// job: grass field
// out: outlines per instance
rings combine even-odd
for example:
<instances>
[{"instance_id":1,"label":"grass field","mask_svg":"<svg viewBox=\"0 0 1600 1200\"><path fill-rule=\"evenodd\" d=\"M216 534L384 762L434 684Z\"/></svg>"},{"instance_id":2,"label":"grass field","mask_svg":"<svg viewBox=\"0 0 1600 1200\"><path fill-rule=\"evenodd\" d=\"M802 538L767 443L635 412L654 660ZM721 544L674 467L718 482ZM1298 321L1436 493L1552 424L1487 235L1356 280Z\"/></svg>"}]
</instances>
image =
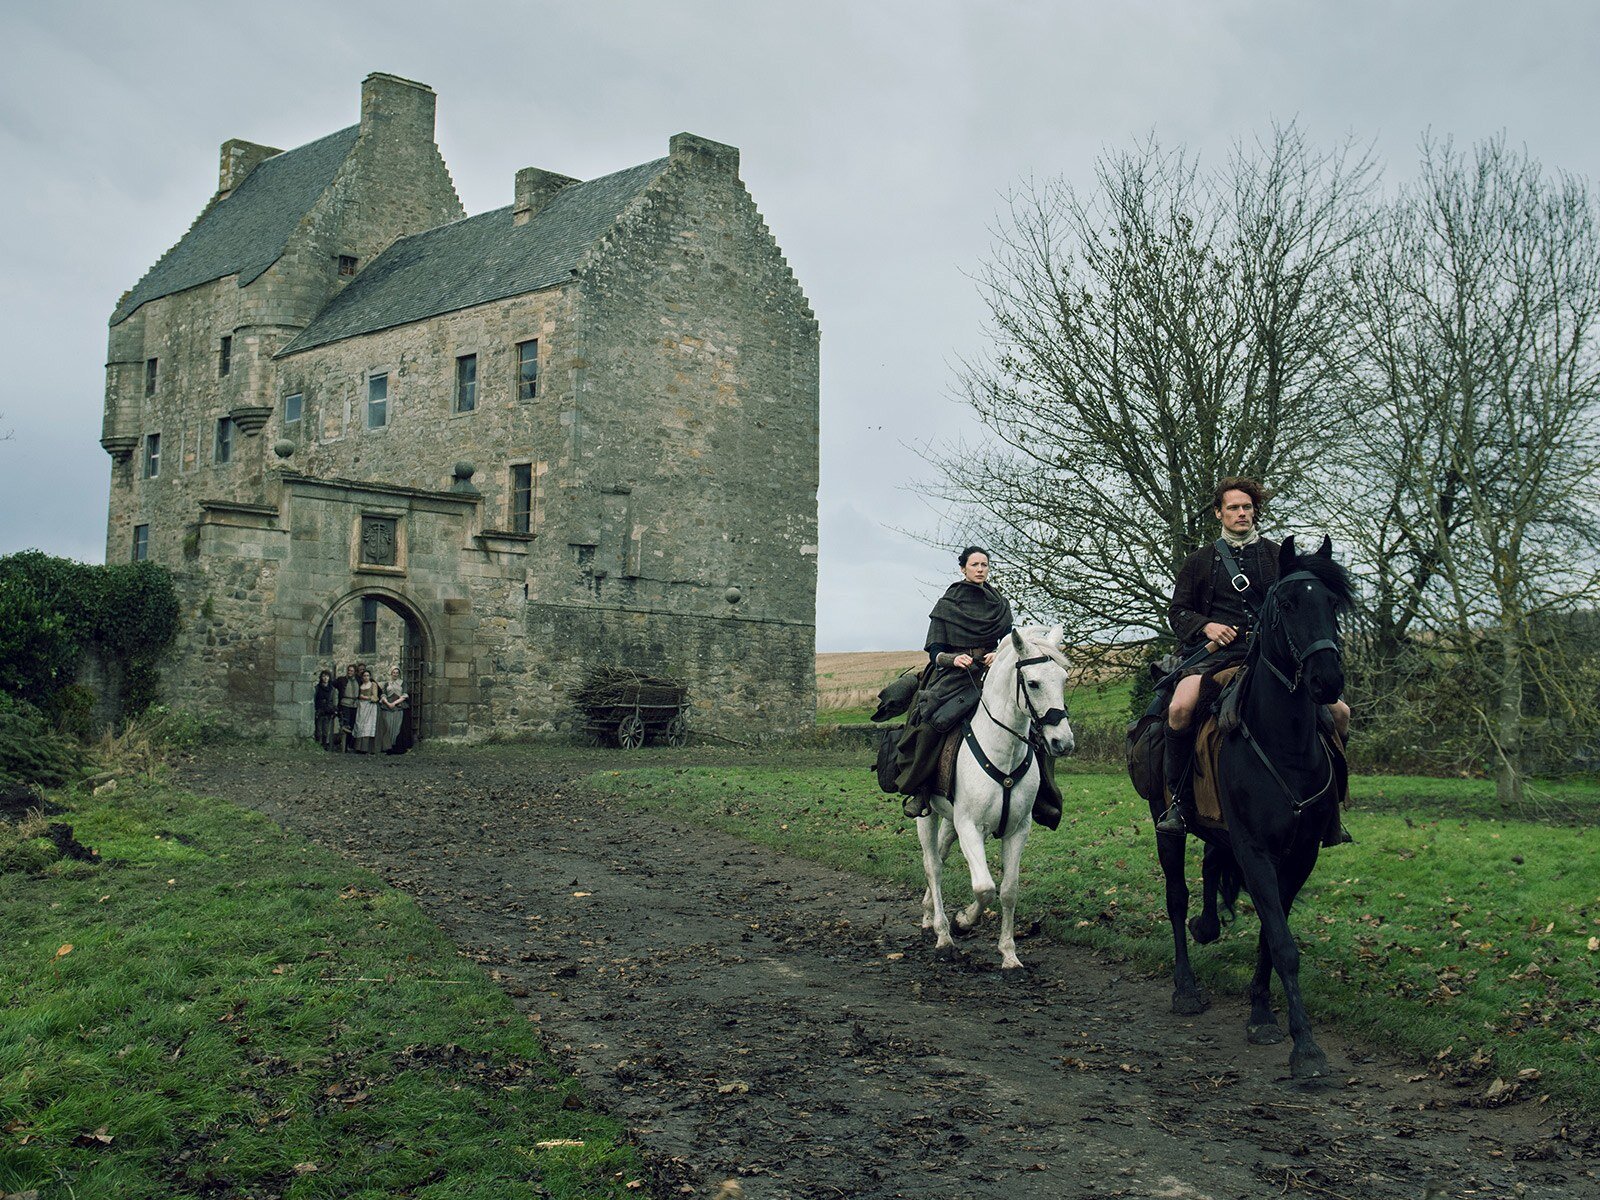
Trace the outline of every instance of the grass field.
<instances>
[{"instance_id":1,"label":"grass field","mask_svg":"<svg viewBox=\"0 0 1600 1200\"><path fill-rule=\"evenodd\" d=\"M544 1196L570 1200L633 1195L639 1165L611 1122L589 1111L581 1095L552 1068L528 1023L477 965L460 957L410 900L337 857L231 806L145 783L99 798L80 795L62 818L102 861L60 863L41 874L23 870L34 847L9 835L0 844L0 906L7 924L0 946L0 1130L0 1191L83 1200L241 1196L477 1198Z\"/></svg>"},{"instance_id":2,"label":"grass field","mask_svg":"<svg viewBox=\"0 0 1600 1200\"><path fill-rule=\"evenodd\" d=\"M1561 801L1567 821L1508 821L1471 815L1494 802L1492 783L1373 776L1356 781L1358 809L1348 818L1359 844L1327 852L1296 910L1294 926L1305 953L1302 977L1315 1018L1410 1054L1435 1069L1476 1077L1600 1113L1600 876L1595 869L1600 791L1593 783L1565 785ZM591 782L612 792L828 864L919 886L921 873L914 828L899 815L898 799L880 794L860 766L819 765L814 767L648 768L603 773ZM1151 988L1169 989L1171 942L1148 817L1120 774L1084 770L1062 773L1067 810L1060 831L1035 830L1024 864L1022 915L1042 918L1052 935L1130 959L1153 972ZM1197 970L1215 991L1241 991L1253 965L1257 925L1248 913L1215 945L1196 952Z\"/></svg>"},{"instance_id":3,"label":"grass field","mask_svg":"<svg viewBox=\"0 0 1600 1200\"><path fill-rule=\"evenodd\" d=\"M907 668L920 668L927 660L922 651L898 651L890 652L817 654L818 725L867 723L875 709L877 692ZM1114 726L1118 735L1127 722L1132 683L1126 678L1111 683L1082 685L1069 690L1068 703L1075 729Z\"/></svg>"}]
</instances>

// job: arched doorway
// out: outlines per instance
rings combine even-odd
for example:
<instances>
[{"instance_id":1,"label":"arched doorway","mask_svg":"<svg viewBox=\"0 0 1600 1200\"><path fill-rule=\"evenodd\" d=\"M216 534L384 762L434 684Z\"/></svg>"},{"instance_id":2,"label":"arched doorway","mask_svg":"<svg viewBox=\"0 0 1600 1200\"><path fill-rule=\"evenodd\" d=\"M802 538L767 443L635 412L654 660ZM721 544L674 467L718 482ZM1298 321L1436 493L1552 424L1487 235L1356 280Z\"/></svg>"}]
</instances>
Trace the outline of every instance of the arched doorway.
<instances>
[{"instance_id":1,"label":"arched doorway","mask_svg":"<svg viewBox=\"0 0 1600 1200\"><path fill-rule=\"evenodd\" d=\"M341 673L348 664L366 664L380 685L388 680L391 666L400 667L402 683L409 700L400 735L403 746L417 745L428 731L428 681L432 671L430 638L421 617L404 598L385 590L363 587L335 601L320 620L315 641L318 659Z\"/></svg>"}]
</instances>

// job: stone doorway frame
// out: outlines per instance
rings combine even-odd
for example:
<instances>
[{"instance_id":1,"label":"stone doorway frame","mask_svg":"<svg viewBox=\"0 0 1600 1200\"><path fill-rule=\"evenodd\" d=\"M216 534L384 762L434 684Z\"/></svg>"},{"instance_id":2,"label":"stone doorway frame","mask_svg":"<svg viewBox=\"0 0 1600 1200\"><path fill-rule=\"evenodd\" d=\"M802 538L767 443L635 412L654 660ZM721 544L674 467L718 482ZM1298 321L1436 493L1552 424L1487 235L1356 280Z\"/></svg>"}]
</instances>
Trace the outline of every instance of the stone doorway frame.
<instances>
[{"instance_id":1,"label":"stone doorway frame","mask_svg":"<svg viewBox=\"0 0 1600 1200\"><path fill-rule=\"evenodd\" d=\"M420 744L430 732L426 718L428 682L432 677L436 640L416 601L393 589L371 584L363 584L350 589L322 608L316 622L311 645L320 645L322 633L336 613L362 598L374 598L401 620L406 630L400 662L403 684L410 699L404 728L409 731L412 746Z\"/></svg>"}]
</instances>

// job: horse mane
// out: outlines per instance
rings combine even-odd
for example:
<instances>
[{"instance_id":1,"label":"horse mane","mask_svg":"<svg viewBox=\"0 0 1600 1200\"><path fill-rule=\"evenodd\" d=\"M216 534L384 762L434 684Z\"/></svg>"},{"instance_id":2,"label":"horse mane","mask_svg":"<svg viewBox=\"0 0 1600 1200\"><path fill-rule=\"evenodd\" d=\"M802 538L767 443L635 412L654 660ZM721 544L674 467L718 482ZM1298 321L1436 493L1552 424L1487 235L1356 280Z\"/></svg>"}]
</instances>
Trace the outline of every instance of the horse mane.
<instances>
[{"instance_id":1,"label":"horse mane","mask_svg":"<svg viewBox=\"0 0 1600 1200\"><path fill-rule=\"evenodd\" d=\"M1312 575L1331 592L1340 608L1349 608L1355 605L1355 589L1351 576L1345 567L1331 557L1315 553L1300 553L1296 552L1281 574L1280 578L1295 572L1304 572Z\"/></svg>"},{"instance_id":2,"label":"horse mane","mask_svg":"<svg viewBox=\"0 0 1600 1200\"><path fill-rule=\"evenodd\" d=\"M1051 628L1041 625L1016 626L1016 630L1032 648L1042 653L1064 668L1070 670L1070 665L1061 649L1046 639ZM1010 637L1002 640L1005 648L1011 649Z\"/></svg>"}]
</instances>

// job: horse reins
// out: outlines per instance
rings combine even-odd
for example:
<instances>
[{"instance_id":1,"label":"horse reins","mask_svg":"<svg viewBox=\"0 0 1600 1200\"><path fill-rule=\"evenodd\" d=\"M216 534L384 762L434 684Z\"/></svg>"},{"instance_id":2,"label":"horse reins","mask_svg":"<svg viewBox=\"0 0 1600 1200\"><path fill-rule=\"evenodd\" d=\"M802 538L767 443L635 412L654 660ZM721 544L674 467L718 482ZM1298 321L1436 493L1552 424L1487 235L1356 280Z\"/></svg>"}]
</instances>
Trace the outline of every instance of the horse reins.
<instances>
[{"instance_id":1,"label":"horse reins","mask_svg":"<svg viewBox=\"0 0 1600 1200\"><path fill-rule=\"evenodd\" d=\"M1014 665L1017 695L1029 713L1029 730L1027 735L1020 734L994 716L988 708L979 684L980 705L990 720L1025 746L1023 759L1009 771L999 768L986 754L976 738L969 718L963 740L985 774L1002 787L1002 805L1000 821L995 836L1004 837L1010 821L1011 793L1017 782L1026 777L1035 756L1034 740L1038 729L1067 719L1068 711L1065 707L1048 709L1043 715L1039 714L1024 686L1021 672L1024 667L1052 661L1049 655L1040 655L1017 661Z\"/></svg>"},{"instance_id":2,"label":"horse reins","mask_svg":"<svg viewBox=\"0 0 1600 1200\"><path fill-rule=\"evenodd\" d=\"M1281 604L1277 602L1276 593L1284 584L1301 580L1321 581L1310 571L1297 571L1276 581L1266 595L1262 607L1267 626L1281 632L1295 666L1295 674L1292 682L1267 655L1264 637L1255 638L1251 649L1257 660L1264 664L1284 685L1291 694L1297 690L1302 679L1305 660L1323 649L1331 649L1342 662L1342 647L1336 638L1324 638L1313 642L1302 651L1297 645L1287 626L1283 624ZM1335 774L1332 754L1327 747L1322 746L1328 773L1326 781L1312 794L1302 797L1289 785L1253 734L1242 717L1242 701L1238 731L1263 764L1289 800L1293 818L1297 820L1333 787Z\"/></svg>"}]
</instances>

